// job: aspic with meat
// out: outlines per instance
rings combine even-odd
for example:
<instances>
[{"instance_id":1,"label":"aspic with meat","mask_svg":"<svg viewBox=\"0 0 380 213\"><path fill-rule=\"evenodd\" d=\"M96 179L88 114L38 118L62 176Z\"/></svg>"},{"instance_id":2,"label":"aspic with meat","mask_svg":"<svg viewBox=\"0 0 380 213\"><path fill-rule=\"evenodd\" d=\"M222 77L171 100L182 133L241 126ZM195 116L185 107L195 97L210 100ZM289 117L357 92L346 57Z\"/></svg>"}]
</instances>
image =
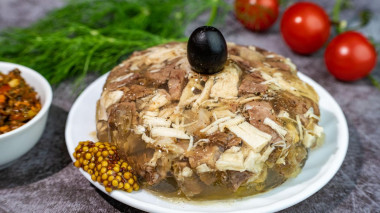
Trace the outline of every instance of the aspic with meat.
<instances>
[{"instance_id":1,"label":"aspic with meat","mask_svg":"<svg viewBox=\"0 0 380 213\"><path fill-rule=\"evenodd\" d=\"M323 128L318 125L320 114L317 95L313 88L298 78L295 65L288 59L271 52L252 46L244 46L228 43L228 59L222 71L211 75L202 75L191 70L187 57L186 43L169 43L134 53L110 72L97 105L97 134L99 141L109 141L117 146L119 153L134 169L145 187L167 196L177 196L181 194L190 199L215 199L246 196L262 192L274 187L299 173L307 158L308 150L320 146L323 140Z\"/></svg>"}]
</instances>

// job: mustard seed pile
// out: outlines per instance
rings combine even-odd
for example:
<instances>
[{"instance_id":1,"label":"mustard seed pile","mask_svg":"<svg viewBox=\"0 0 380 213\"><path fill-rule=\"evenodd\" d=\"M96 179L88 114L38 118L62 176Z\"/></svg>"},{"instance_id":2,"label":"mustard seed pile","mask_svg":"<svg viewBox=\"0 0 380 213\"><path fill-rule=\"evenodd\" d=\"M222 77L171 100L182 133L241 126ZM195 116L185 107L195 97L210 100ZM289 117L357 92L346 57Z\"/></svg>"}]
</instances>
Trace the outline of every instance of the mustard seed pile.
<instances>
[{"instance_id":1,"label":"mustard seed pile","mask_svg":"<svg viewBox=\"0 0 380 213\"><path fill-rule=\"evenodd\" d=\"M130 193L130 192L139 190L139 185L137 181L137 178L131 166L126 162L119 157L116 146L112 145L107 142L101 142L81 141L75 149L73 155L76 160L74 164L77 168L81 168L89 174L91 175L91 179L100 183L104 185L106 192L111 192L112 190L119 189Z\"/></svg>"}]
</instances>

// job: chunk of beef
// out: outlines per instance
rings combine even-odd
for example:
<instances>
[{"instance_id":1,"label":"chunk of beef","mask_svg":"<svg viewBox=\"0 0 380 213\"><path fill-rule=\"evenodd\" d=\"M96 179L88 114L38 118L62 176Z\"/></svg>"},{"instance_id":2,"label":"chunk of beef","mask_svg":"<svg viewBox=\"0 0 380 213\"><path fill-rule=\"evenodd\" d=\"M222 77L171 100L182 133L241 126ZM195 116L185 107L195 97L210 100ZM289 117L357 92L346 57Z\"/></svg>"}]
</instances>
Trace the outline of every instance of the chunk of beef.
<instances>
[{"instance_id":1,"label":"chunk of beef","mask_svg":"<svg viewBox=\"0 0 380 213\"><path fill-rule=\"evenodd\" d=\"M249 122L254 126L260 130L269 133L272 129L268 126L264 124L263 123L265 118L269 118L273 120L276 120L276 116L274 114L273 108L269 102L261 101L254 101L247 103L244 108L246 109L249 115Z\"/></svg>"},{"instance_id":2,"label":"chunk of beef","mask_svg":"<svg viewBox=\"0 0 380 213\"><path fill-rule=\"evenodd\" d=\"M193 172L189 175L184 176L184 168L189 166L187 162L178 162L178 161L173 164L174 172L174 177L176 181L178 186L184 194L185 196L189 197L193 197L193 196L201 193L206 187L206 186L200 179L196 174L197 173Z\"/></svg>"},{"instance_id":3,"label":"chunk of beef","mask_svg":"<svg viewBox=\"0 0 380 213\"><path fill-rule=\"evenodd\" d=\"M257 94L264 93L267 91L268 87L268 85L264 84L259 84L264 81L264 80L259 72L254 72L250 74L245 76L245 77L242 81L240 86L239 87L239 95L248 94Z\"/></svg>"},{"instance_id":4,"label":"chunk of beef","mask_svg":"<svg viewBox=\"0 0 380 213\"><path fill-rule=\"evenodd\" d=\"M168 175L170 172L172 164L172 159L169 155L165 154L157 161L157 165L156 169L159 174L161 179L165 179Z\"/></svg>"},{"instance_id":5,"label":"chunk of beef","mask_svg":"<svg viewBox=\"0 0 380 213\"><path fill-rule=\"evenodd\" d=\"M213 145L209 144L209 145L195 147L194 149L186 153L185 156L188 157L188 158L191 168L195 168L200 165L202 164L206 164L211 168L215 168L215 164L216 162L219 158L223 151L223 149L217 145Z\"/></svg>"},{"instance_id":6,"label":"chunk of beef","mask_svg":"<svg viewBox=\"0 0 380 213\"><path fill-rule=\"evenodd\" d=\"M164 68L160 68L156 69L148 70L145 72L145 76L152 81L155 86L158 86L166 83L169 77L170 73L171 72Z\"/></svg>"},{"instance_id":7,"label":"chunk of beef","mask_svg":"<svg viewBox=\"0 0 380 213\"><path fill-rule=\"evenodd\" d=\"M274 108L277 113L282 110L289 112L292 118L295 119L296 114L297 115L302 115L307 112L307 110L311 107L313 107L314 111L315 114L319 116L320 114L319 108L317 103L316 103L310 99L305 97L299 97L292 94L288 92L283 92L278 94L276 98L272 100Z\"/></svg>"},{"instance_id":8,"label":"chunk of beef","mask_svg":"<svg viewBox=\"0 0 380 213\"><path fill-rule=\"evenodd\" d=\"M228 149L232 147L233 146L237 146L241 144L242 140L242 139L238 137L234 134L230 132L228 133L220 132L218 131L209 136L210 143L223 147L224 149Z\"/></svg>"},{"instance_id":9,"label":"chunk of beef","mask_svg":"<svg viewBox=\"0 0 380 213\"><path fill-rule=\"evenodd\" d=\"M199 176L200 180L207 185L211 185L216 182L217 178L217 177L214 172L203 172L205 173L200 173Z\"/></svg>"},{"instance_id":10,"label":"chunk of beef","mask_svg":"<svg viewBox=\"0 0 380 213\"><path fill-rule=\"evenodd\" d=\"M212 143L223 147L227 145L228 139L228 135L226 133L217 131L218 132L216 132L209 136L210 143Z\"/></svg>"},{"instance_id":11,"label":"chunk of beef","mask_svg":"<svg viewBox=\"0 0 380 213\"><path fill-rule=\"evenodd\" d=\"M238 146L241 145L242 141L242 139L238 137L236 137L236 136L228 140L228 142L225 147L227 148L225 149L228 149L234 146Z\"/></svg>"},{"instance_id":12,"label":"chunk of beef","mask_svg":"<svg viewBox=\"0 0 380 213\"><path fill-rule=\"evenodd\" d=\"M185 83L185 77L186 73L185 70L181 69L175 69L171 70L168 83L169 92L173 100L179 100L181 96Z\"/></svg>"},{"instance_id":13,"label":"chunk of beef","mask_svg":"<svg viewBox=\"0 0 380 213\"><path fill-rule=\"evenodd\" d=\"M139 85L132 85L126 89L125 95L121 98L121 102L127 102L134 101L137 99L153 94L154 90L154 89Z\"/></svg>"},{"instance_id":14,"label":"chunk of beef","mask_svg":"<svg viewBox=\"0 0 380 213\"><path fill-rule=\"evenodd\" d=\"M154 167L150 167L146 165L151 159L152 158L154 153L154 149L146 149L146 150L125 156L128 163L135 170L139 177L141 177L148 182L148 184L152 185L158 182L160 176L159 174Z\"/></svg>"},{"instance_id":15,"label":"chunk of beef","mask_svg":"<svg viewBox=\"0 0 380 213\"><path fill-rule=\"evenodd\" d=\"M245 183L253 174L253 173L245 171L244 172L234 171L227 171L228 181L229 188L230 186L234 192L241 186L241 184Z\"/></svg>"},{"instance_id":16,"label":"chunk of beef","mask_svg":"<svg viewBox=\"0 0 380 213\"><path fill-rule=\"evenodd\" d=\"M269 102L261 101L253 101L246 104L245 107L249 115L249 120L250 124L251 124L260 130L269 134L272 135L272 139L274 142L279 140L280 138L278 134L270 127L266 125L263 123L265 118L268 118L274 121L276 121L276 117L274 113L274 111L270 103Z\"/></svg>"},{"instance_id":17,"label":"chunk of beef","mask_svg":"<svg viewBox=\"0 0 380 213\"><path fill-rule=\"evenodd\" d=\"M264 62L270 65L271 67L276 68L279 70L285 71L287 72L291 72L291 69L289 65L280 60L276 59L268 59Z\"/></svg>"},{"instance_id":18,"label":"chunk of beef","mask_svg":"<svg viewBox=\"0 0 380 213\"><path fill-rule=\"evenodd\" d=\"M179 57L169 61L165 61L162 67L156 68L150 68L145 71L145 75L152 83L153 81L153 86L159 86L164 84L168 81L172 71L175 70L176 70L176 64L180 58ZM174 79L175 78L179 78L182 76L173 76ZM177 75L181 75L181 73L177 73Z\"/></svg>"},{"instance_id":19,"label":"chunk of beef","mask_svg":"<svg viewBox=\"0 0 380 213\"><path fill-rule=\"evenodd\" d=\"M149 164L154 156L154 149L148 148L129 155L128 154L126 158L128 162L141 177L143 177L146 182L150 185L154 185L160 182L165 179L169 176L171 176L171 169L173 160L172 155L165 153L157 160L155 165Z\"/></svg>"},{"instance_id":20,"label":"chunk of beef","mask_svg":"<svg viewBox=\"0 0 380 213\"><path fill-rule=\"evenodd\" d=\"M137 118L138 116L136 110L136 106L134 102L121 102L123 103L118 103L111 105L109 114L108 125L109 136L111 141L112 142L118 145L123 143L128 140L127 139L130 134L130 130L132 126L137 124Z\"/></svg>"},{"instance_id":21,"label":"chunk of beef","mask_svg":"<svg viewBox=\"0 0 380 213\"><path fill-rule=\"evenodd\" d=\"M117 74L113 73L113 76L108 78L107 81L107 83L105 85L107 90L115 90L122 87L126 86L130 84L133 84L135 80L141 77L142 76L138 73L128 72L123 71L125 72L115 73ZM112 73L111 71L111 73L110 76Z\"/></svg>"},{"instance_id":22,"label":"chunk of beef","mask_svg":"<svg viewBox=\"0 0 380 213\"><path fill-rule=\"evenodd\" d=\"M250 73L250 71L252 68L248 62L241 60L237 60L235 61L236 63L242 71L246 73Z\"/></svg>"}]
</instances>

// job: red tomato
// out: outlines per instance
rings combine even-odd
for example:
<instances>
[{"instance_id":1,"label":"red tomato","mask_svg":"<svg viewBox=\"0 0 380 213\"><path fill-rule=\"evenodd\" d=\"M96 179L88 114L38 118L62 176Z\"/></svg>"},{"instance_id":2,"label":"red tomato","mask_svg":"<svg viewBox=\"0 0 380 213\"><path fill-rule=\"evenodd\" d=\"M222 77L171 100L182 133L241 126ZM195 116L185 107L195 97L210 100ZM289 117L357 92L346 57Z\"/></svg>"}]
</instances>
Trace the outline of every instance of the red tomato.
<instances>
[{"instance_id":1,"label":"red tomato","mask_svg":"<svg viewBox=\"0 0 380 213\"><path fill-rule=\"evenodd\" d=\"M278 16L279 12L279 5L278 0L235 0L235 14L238 20L247 28L254 31L264 31L271 27L276 20Z\"/></svg>"},{"instance_id":2,"label":"red tomato","mask_svg":"<svg viewBox=\"0 0 380 213\"><path fill-rule=\"evenodd\" d=\"M283 38L289 47L294 51L301 54L310 54L320 49L327 40L329 36L330 32L330 23L329 18L325 11L321 7L316 4L309 2L300 2L294 4L286 10L282 17L281 24L281 31Z\"/></svg>"},{"instance_id":3,"label":"red tomato","mask_svg":"<svg viewBox=\"0 0 380 213\"><path fill-rule=\"evenodd\" d=\"M338 79L345 81L353 81L364 77L369 74L376 64L377 56L376 51L373 45L362 34L353 31L349 31L341 34L335 37L328 45L326 49L324 54L325 62L330 73L334 75Z\"/></svg>"}]
</instances>

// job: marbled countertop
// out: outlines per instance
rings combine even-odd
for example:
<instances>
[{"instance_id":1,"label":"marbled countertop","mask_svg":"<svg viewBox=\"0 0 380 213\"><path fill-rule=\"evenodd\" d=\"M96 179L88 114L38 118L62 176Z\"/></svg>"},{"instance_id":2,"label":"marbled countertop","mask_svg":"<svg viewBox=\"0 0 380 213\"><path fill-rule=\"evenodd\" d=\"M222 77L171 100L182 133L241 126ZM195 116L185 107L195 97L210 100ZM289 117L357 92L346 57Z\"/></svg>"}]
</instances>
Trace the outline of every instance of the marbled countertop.
<instances>
[{"instance_id":1,"label":"marbled countertop","mask_svg":"<svg viewBox=\"0 0 380 213\"><path fill-rule=\"evenodd\" d=\"M285 212L380 212L380 91L373 87L367 78L353 83L346 83L335 80L325 69L322 50L310 56L304 56L296 55L287 48L281 38L277 21L276 26L264 34L255 34L244 29L230 14L225 25L220 27L227 40L240 44L255 45L278 53L290 58L297 65L299 70L312 78L330 92L342 108L348 121L350 137L348 151L342 166L338 172L328 184L312 196L300 203L283 211ZM54 87L54 99L49 115L47 127L41 139L33 149L6 169L0 170L0 212L140 212L135 209L119 202L111 198L91 185L72 164L65 143L64 132L66 119L71 106L79 94L73 90L72 81L68 80ZM44 16L47 11L63 5L64 0L0 0L0 29L11 26L27 26L34 21ZM380 4L370 0L353 1L354 8L342 15L349 19L354 18L360 9L369 8L376 14L372 23L362 30L380 40ZM314 1L327 8L332 8L333 0ZM91 75L86 78L83 88L99 76ZM380 62L373 73L380 80ZM202 23L200 19L188 29Z\"/></svg>"}]
</instances>

